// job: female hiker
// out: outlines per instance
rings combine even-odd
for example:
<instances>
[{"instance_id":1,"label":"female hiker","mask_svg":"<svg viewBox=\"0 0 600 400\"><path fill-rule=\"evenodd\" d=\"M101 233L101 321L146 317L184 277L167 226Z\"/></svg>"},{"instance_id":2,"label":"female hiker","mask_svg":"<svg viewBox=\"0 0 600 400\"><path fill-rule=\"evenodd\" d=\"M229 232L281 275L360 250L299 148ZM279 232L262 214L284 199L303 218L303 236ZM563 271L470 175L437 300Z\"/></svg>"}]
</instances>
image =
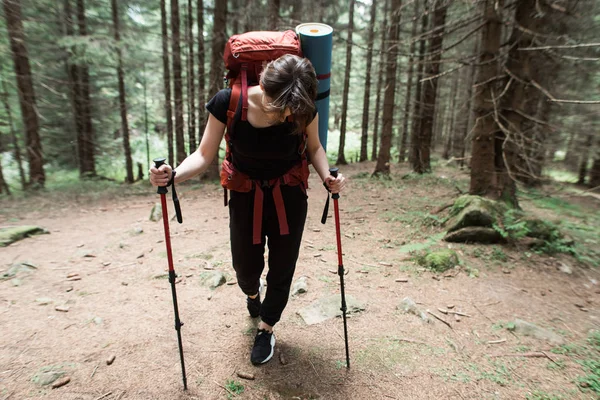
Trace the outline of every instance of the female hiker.
<instances>
[{"instance_id":1,"label":"female hiker","mask_svg":"<svg viewBox=\"0 0 600 400\"><path fill-rule=\"evenodd\" d=\"M246 120L236 117L235 128L227 134L228 153L221 172L222 184L232 191L229 206L232 261L240 288L247 296L247 308L252 318L261 317L251 355L251 362L256 365L267 362L274 354L275 336L272 328L280 319L287 302L300 247L307 211L307 198L306 191L308 175L307 155L317 173L330 191L337 194L344 186L345 180L341 173L335 178L329 174L329 165L318 135L318 116L316 111L317 81L315 70L307 59L288 54L268 63L261 74L259 85L249 87ZM216 155L225 132L232 89L222 89L205 105L210 114L199 149L189 156L174 170L168 165L150 169L150 181L155 186L167 186L174 181L179 183L203 173ZM260 291L260 277L263 271L265 243L269 248L266 296L261 304Z\"/></svg>"}]
</instances>

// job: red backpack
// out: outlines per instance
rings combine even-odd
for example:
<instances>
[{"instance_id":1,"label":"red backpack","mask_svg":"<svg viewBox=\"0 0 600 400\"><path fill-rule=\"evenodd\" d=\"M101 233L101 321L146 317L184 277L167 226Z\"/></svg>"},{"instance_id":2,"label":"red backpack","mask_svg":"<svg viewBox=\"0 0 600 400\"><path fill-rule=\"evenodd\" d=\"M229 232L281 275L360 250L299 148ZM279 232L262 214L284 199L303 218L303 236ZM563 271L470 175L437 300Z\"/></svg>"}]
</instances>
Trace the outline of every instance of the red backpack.
<instances>
[{"instance_id":1,"label":"red backpack","mask_svg":"<svg viewBox=\"0 0 600 400\"><path fill-rule=\"evenodd\" d=\"M283 199L281 194L280 183L292 186L302 185L305 190L308 186L308 164L304 151L306 144L306 133L304 135L300 150L303 154L301 163L294 167L283 176L266 182L252 180L245 174L236 170L232 162L232 156L230 146L236 120L246 121L248 108L248 87L259 84L259 77L265 63L276 59L286 54L291 54L303 57L298 36L293 30L281 32L259 31L235 35L229 38L224 51L224 58L225 66L228 70L226 78L231 89L230 101L227 113L226 148L226 155L223 161L220 176L222 185L224 189L224 205L228 206L227 190L233 190L241 192L248 192L255 188L253 232L253 244L260 244L261 238L263 192L262 188L266 186L271 187L278 217L281 235L289 234ZM235 117L239 109L242 114Z\"/></svg>"}]
</instances>

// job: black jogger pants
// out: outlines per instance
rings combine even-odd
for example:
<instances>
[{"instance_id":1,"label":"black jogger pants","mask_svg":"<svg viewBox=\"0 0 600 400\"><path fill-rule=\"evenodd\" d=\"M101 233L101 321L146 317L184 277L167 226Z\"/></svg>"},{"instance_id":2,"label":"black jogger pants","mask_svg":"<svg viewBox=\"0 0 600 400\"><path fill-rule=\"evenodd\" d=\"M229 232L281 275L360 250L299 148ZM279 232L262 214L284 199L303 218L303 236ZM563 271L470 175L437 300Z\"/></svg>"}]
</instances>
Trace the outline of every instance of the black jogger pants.
<instances>
[{"instance_id":1,"label":"black jogger pants","mask_svg":"<svg viewBox=\"0 0 600 400\"><path fill-rule=\"evenodd\" d=\"M249 296L257 294L259 287L259 280L265 266L264 257L266 243L270 252L268 256L267 290L261 307L260 316L263 321L272 326L280 320L282 312L286 306L298 256L307 213L307 197L302 186L290 186L282 185L281 190L290 233L286 235L280 235L278 219L271 188L263 189L264 193L262 223L261 243L253 245L254 190L246 193L232 191L229 204L230 224L230 236L233 266L236 272L238 284L244 293Z\"/></svg>"}]
</instances>

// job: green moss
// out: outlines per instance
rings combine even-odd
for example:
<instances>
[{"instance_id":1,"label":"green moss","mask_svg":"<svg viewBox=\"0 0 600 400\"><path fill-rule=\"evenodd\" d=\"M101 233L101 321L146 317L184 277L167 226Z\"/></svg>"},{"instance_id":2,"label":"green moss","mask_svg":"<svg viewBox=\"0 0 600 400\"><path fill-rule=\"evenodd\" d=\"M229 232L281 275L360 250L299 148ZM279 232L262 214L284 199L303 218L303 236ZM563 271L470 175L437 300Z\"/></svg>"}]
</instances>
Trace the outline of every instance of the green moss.
<instances>
[{"instance_id":1,"label":"green moss","mask_svg":"<svg viewBox=\"0 0 600 400\"><path fill-rule=\"evenodd\" d=\"M417 262L424 267L437 272L443 272L459 264L459 260L458 256L455 251L451 250L439 250L441 251L430 252L423 255L417 257Z\"/></svg>"}]
</instances>

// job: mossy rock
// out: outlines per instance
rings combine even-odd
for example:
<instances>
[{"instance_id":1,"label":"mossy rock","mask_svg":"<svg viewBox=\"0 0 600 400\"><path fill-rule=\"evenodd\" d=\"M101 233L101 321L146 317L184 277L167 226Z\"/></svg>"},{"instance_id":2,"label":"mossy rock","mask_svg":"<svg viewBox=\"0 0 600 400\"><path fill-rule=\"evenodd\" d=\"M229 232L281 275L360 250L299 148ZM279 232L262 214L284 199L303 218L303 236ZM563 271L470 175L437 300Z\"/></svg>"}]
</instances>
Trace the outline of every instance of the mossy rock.
<instances>
[{"instance_id":1,"label":"mossy rock","mask_svg":"<svg viewBox=\"0 0 600 400\"><path fill-rule=\"evenodd\" d=\"M478 196L468 195L463 195L456 200L450 211L450 215L445 224L448 233L456 231L462 228L475 226L478 227L486 227L491 228L500 221L502 216L507 208L505 204Z\"/></svg>"},{"instance_id":2,"label":"mossy rock","mask_svg":"<svg viewBox=\"0 0 600 400\"><path fill-rule=\"evenodd\" d=\"M452 250L438 250L440 251L431 252L419 258L418 263L427 268L433 271L438 272L443 272L454 267L459 264L459 260L458 256L456 252Z\"/></svg>"},{"instance_id":3,"label":"mossy rock","mask_svg":"<svg viewBox=\"0 0 600 400\"><path fill-rule=\"evenodd\" d=\"M0 247L5 247L12 243L27 237L38 234L45 234L50 233L44 229L40 227L34 226L15 226L13 227L8 227L0 228Z\"/></svg>"},{"instance_id":4,"label":"mossy rock","mask_svg":"<svg viewBox=\"0 0 600 400\"><path fill-rule=\"evenodd\" d=\"M465 227L455 231L447 233L443 240L448 242L461 243L472 243L493 244L506 242L501 234L496 229L485 227Z\"/></svg>"}]
</instances>

